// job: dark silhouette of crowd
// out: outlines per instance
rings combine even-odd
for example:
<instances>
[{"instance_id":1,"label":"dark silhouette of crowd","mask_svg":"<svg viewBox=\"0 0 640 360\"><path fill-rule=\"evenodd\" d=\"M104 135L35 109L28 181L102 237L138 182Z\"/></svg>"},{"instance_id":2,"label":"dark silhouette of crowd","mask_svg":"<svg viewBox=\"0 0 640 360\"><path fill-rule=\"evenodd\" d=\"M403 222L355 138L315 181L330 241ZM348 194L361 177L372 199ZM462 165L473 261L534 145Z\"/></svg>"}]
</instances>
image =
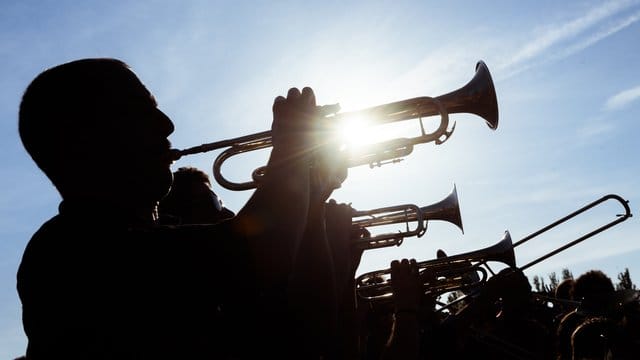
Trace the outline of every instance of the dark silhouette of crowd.
<instances>
[{"instance_id":1,"label":"dark silhouette of crowd","mask_svg":"<svg viewBox=\"0 0 640 360\"><path fill-rule=\"evenodd\" d=\"M416 359L467 358L494 359L637 359L640 342L640 333L636 325L640 295L636 290L614 290L613 283L605 274L597 270L588 271L575 280L569 280L553 294L533 293L528 280L519 269L507 268L491 278L477 289L469 293L471 299L455 311L442 311L421 307L416 311L415 305L421 303L415 297L428 297L423 288L394 287L394 311L395 321L391 326L392 332L401 325L412 330L409 334L392 333L391 337L407 336L406 345L389 358ZM393 281L415 282L411 270L403 273L392 272ZM406 298L412 299L412 311L404 311ZM412 263L403 260L401 264L410 268ZM368 358L379 358L381 354L371 354ZM421 270L413 269L414 274Z\"/></svg>"},{"instance_id":2,"label":"dark silhouette of crowd","mask_svg":"<svg viewBox=\"0 0 640 360\"><path fill-rule=\"evenodd\" d=\"M19 133L26 150L63 197L58 214L41 226L27 245L18 272L18 291L23 307L23 326L28 339L26 359L425 359L635 359L640 345L640 299L637 291L615 291L610 279L596 269L559 285L554 294L533 293L527 277L517 268L506 268L486 281L463 289L463 299L452 307L439 301L444 294L433 290L440 276L406 258L390 264L391 292L380 300L361 297L354 278L363 252L352 244L367 231L351 226L352 207L328 199L347 177L346 166L324 141L331 126L318 116L313 90L291 88L286 97L278 96L273 103L272 150L266 169L249 201L236 213L226 208L213 190L207 174L189 166L172 173L170 167L175 156L167 137L175 130L172 121L158 109L155 99L125 63L114 59L83 59L44 70L28 87L20 104Z\"/></svg>"}]
</instances>

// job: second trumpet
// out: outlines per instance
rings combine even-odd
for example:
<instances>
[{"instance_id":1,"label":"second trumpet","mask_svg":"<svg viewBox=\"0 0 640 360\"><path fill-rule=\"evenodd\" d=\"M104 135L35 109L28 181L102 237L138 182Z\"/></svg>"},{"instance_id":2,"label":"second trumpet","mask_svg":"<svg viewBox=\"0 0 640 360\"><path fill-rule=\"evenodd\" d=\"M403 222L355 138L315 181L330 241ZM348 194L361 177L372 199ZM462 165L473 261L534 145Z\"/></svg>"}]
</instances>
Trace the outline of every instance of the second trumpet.
<instances>
[{"instance_id":1,"label":"second trumpet","mask_svg":"<svg viewBox=\"0 0 640 360\"><path fill-rule=\"evenodd\" d=\"M454 224L464 233L456 187L455 184L450 194L440 201L431 205L420 207L413 205L400 205L364 211L354 211L352 217L352 225L355 233L363 234L354 240L357 247L364 250L400 245L404 238L415 236L420 237L425 233L430 220L440 220ZM403 224L407 227L404 231L392 232L371 235L368 229L375 227L393 224ZM415 228L410 229L410 223L415 223ZM366 229L367 231L357 231Z\"/></svg>"}]
</instances>

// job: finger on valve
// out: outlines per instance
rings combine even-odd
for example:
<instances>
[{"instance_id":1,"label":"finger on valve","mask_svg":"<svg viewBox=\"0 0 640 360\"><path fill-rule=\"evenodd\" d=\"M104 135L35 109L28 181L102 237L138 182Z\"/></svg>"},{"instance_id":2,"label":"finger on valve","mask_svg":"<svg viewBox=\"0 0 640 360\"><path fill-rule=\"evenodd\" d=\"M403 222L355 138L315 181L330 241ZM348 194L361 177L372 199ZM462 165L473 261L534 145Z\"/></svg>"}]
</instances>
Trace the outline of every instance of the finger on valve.
<instances>
[{"instance_id":1,"label":"finger on valve","mask_svg":"<svg viewBox=\"0 0 640 360\"><path fill-rule=\"evenodd\" d=\"M421 293L421 287L417 263L414 259L409 260L403 259L400 261L394 260L391 264L391 284L393 289L396 312L417 312L419 308Z\"/></svg>"},{"instance_id":2,"label":"finger on valve","mask_svg":"<svg viewBox=\"0 0 640 360\"><path fill-rule=\"evenodd\" d=\"M274 101L273 108L272 140L274 148L282 148L292 152L307 148L313 147L313 128L314 124L311 120L315 115L316 111L315 100L315 96L311 88L305 87L301 93L296 87L289 89L286 98L281 96L276 97Z\"/></svg>"}]
</instances>

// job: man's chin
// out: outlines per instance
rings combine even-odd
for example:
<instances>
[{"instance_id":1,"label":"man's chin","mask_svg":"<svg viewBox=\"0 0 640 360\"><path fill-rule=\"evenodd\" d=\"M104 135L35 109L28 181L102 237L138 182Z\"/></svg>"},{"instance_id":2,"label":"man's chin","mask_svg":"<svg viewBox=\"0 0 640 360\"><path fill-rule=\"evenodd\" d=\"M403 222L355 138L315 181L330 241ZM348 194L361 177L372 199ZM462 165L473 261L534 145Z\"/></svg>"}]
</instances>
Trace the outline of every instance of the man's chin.
<instances>
[{"instance_id":1,"label":"man's chin","mask_svg":"<svg viewBox=\"0 0 640 360\"><path fill-rule=\"evenodd\" d=\"M155 175L147 174L150 176L145 176L143 181L143 178L136 179L129 184L129 191L132 197L148 202L158 202L169 192L173 179L171 171L168 170L163 172L155 172Z\"/></svg>"},{"instance_id":2,"label":"man's chin","mask_svg":"<svg viewBox=\"0 0 640 360\"><path fill-rule=\"evenodd\" d=\"M170 170L166 171L163 175L158 178L163 180L157 181L156 186L157 184L156 189L157 190L156 194L157 200L155 201L159 201L167 195L170 189L173 182L173 175Z\"/></svg>"}]
</instances>

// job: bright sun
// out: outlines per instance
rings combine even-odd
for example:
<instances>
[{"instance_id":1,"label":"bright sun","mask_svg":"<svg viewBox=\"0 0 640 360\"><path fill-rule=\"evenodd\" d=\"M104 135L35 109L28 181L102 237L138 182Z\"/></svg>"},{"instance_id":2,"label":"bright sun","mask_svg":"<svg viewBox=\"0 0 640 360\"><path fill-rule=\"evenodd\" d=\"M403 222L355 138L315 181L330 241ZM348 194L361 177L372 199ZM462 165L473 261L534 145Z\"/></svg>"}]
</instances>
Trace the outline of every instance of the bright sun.
<instances>
[{"instance_id":1,"label":"bright sun","mask_svg":"<svg viewBox=\"0 0 640 360\"><path fill-rule=\"evenodd\" d=\"M385 163L394 162L405 157L411 151L411 147L406 147L406 142L401 139L413 138L420 134L415 132L417 126L419 131L418 120L406 121L399 121L382 124L372 124L372 119L355 116L349 116L346 118L340 119L341 123L337 124L336 132L337 140L340 145L340 149L346 153L350 164L354 164L374 166L378 166ZM390 141L400 139L400 142Z\"/></svg>"},{"instance_id":2,"label":"bright sun","mask_svg":"<svg viewBox=\"0 0 640 360\"><path fill-rule=\"evenodd\" d=\"M413 137L419 135L419 124L418 119L406 121L399 121L382 124L372 125L369 119L361 117L351 117L337 125L337 135L340 143L349 148L358 148L365 145L377 143L401 137Z\"/></svg>"},{"instance_id":3,"label":"bright sun","mask_svg":"<svg viewBox=\"0 0 640 360\"><path fill-rule=\"evenodd\" d=\"M371 143L377 141L371 138L373 137L383 136L381 133L374 131L376 127L367 126L367 120L361 117L355 117L345 121L338 125L338 136L341 143L349 147Z\"/></svg>"}]
</instances>

